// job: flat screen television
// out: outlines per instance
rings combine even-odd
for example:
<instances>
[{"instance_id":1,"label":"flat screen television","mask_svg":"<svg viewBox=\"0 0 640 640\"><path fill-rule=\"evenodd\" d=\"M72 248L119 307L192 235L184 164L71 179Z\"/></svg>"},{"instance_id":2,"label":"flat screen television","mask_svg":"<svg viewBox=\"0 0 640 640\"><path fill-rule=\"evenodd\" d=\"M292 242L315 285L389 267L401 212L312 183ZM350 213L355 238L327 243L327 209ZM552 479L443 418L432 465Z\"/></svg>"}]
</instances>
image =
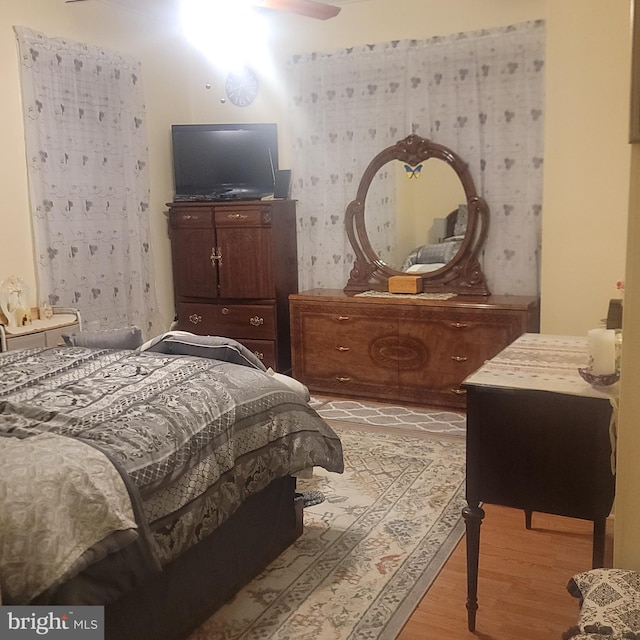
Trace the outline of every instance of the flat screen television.
<instances>
[{"instance_id":1,"label":"flat screen television","mask_svg":"<svg viewBox=\"0 0 640 640\"><path fill-rule=\"evenodd\" d=\"M172 143L175 191L175 200L214 200L258 199L274 193L275 174L278 169L277 125L272 122L251 124L172 124Z\"/></svg>"}]
</instances>

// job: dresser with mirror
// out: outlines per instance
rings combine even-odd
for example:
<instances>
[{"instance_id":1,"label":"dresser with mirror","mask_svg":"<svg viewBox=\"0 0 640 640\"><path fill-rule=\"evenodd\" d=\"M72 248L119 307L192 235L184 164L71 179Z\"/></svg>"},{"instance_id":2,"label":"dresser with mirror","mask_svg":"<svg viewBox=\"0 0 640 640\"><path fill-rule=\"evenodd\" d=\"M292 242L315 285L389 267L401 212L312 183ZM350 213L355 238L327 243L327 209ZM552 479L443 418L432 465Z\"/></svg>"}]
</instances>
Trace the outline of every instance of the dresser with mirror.
<instances>
[{"instance_id":1,"label":"dresser with mirror","mask_svg":"<svg viewBox=\"0 0 640 640\"><path fill-rule=\"evenodd\" d=\"M290 295L292 375L309 387L311 393L464 409L466 401L462 380L523 333L539 331L539 302L536 297L491 295L478 258L489 231L489 208L478 194L466 164L454 151L413 134L376 154L364 172L356 196L345 212L345 227L356 260L343 290L317 289ZM416 283L416 294L389 293L389 282L401 275ZM391 244L379 230L393 224L395 241ZM384 207L393 212L391 220L381 222L379 213Z\"/></svg>"}]
</instances>

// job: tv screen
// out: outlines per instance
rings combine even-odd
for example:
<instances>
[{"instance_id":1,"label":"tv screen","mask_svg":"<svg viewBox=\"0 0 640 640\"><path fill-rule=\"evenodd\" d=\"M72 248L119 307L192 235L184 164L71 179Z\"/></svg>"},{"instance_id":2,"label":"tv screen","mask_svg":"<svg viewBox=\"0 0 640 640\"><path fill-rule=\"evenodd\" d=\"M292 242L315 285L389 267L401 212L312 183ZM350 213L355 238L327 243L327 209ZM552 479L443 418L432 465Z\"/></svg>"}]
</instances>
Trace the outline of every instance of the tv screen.
<instances>
[{"instance_id":1,"label":"tv screen","mask_svg":"<svg viewBox=\"0 0 640 640\"><path fill-rule=\"evenodd\" d=\"M172 124L172 138L175 193L175 200L206 200L257 199L274 193L275 173L278 167L277 126L274 122L253 124Z\"/></svg>"}]
</instances>

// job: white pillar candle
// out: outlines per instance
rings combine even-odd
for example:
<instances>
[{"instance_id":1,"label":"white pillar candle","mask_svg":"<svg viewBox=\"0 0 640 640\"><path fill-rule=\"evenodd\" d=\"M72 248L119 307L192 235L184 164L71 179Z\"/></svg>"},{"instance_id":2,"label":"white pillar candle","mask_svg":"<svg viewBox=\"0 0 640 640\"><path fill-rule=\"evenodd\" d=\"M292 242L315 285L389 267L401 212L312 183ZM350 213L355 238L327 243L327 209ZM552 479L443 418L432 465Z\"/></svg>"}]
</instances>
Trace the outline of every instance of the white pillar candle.
<instances>
[{"instance_id":1,"label":"white pillar candle","mask_svg":"<svg viewBox=\"0 0 640 640\"><path fill-rule=\"evenodd\" d=\"M616 372L615 330L601 329L593 329L588 332L588 347L589 363L591 371L594 375L607 375Z\"/></svg>"}]
</instances>

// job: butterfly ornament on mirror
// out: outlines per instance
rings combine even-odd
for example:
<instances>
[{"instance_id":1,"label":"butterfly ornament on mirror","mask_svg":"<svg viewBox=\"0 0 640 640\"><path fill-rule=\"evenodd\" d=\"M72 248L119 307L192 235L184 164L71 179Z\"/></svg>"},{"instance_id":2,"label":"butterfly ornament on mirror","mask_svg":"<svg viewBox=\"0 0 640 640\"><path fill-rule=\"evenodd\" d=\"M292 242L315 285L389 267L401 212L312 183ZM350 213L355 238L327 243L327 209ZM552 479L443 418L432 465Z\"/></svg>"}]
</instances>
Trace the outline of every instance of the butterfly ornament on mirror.
<instances>
[{"instance_id":1,"label":"butterfly ornament on mirror","mask_svg":"<svg viewBox=\"0 0 640 640\"><path fill-rule=\"evenodd\" d=\"M413 178L417 179L420 177L423 166L422 163L412 168L409 164L404 164L404 168L408 179L413 179Z\"/></svg>"}]
</instances>

